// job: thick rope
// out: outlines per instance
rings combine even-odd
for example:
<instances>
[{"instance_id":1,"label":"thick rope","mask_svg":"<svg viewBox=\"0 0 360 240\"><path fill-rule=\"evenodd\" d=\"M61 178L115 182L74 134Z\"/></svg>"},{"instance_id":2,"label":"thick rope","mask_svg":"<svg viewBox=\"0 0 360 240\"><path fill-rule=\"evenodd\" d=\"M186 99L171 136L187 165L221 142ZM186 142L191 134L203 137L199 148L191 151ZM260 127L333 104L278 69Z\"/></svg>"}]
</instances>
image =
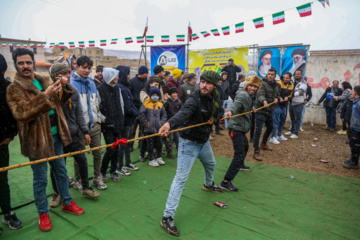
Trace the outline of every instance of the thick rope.
<instances>
[{"instance_id":1,"label":"thick rope","mask_svg":"<svg viewBox=\"0 0 360 240\"><path fill-rule=\"evenodd\" d=\"M12 169L19 168L44 162L46 162L66 157L77 155L79 154L110 147L115 147L119 144L121 144L125 145L128 143L137 141L158 136L160 136L160 132L155 134L149 135L141 137L128 140L124 139L117 140L115 143L105 145L88 149L78 151L60 155L51 157L28 162L10 166L6 167L0 168L0 172L4 172ZM169 133L177 132L180 131L197 127L209 124L209 122L206 122L202 123L186 127L169 131ZM240 114L234 115L231 118L238 117L244 115L254 112L252 111L248 111L250 112L245 112ZM257 109L255 110L257 111L275 104L275 102L268 104L268 106L264 106ZM219 120L230 119L230 118L229 118L222 118ZM280 101L283 102L285 101Z\"/></svg>"}]
</instances>

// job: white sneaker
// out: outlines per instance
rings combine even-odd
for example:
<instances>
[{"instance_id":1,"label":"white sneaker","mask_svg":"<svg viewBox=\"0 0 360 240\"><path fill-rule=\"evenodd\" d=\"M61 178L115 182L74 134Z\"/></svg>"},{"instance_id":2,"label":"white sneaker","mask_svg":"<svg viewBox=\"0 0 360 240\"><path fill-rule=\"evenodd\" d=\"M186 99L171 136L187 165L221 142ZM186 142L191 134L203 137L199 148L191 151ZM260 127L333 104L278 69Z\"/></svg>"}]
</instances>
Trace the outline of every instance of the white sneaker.
<instances>
[{"instance_id":1,"label":"white sneaker","mask_svg":"<svg viewBox=\"0 0 360 240\"><path fill-rule=\"evenodd\" d=\"M165 165L165 163L161 157L159 158L157 158L156 161L159 165Z\"/></svg>"},{"instance_id":2,"label":"white sneaker","mask_svg":"<svg viewBox=\"0 0 360 240\"><path fill-rule=\"evenodd\" d=\"M280 144L280 142L274 137L270 139L269 142L273 143L274 144Z\"/></svg>"},{"instance_id":3,"label":"white sneaker","mask_svg":"<svg viewBox=\"0 0 360 240\"><path fill-rule=\"evenodd\" d=\"M299 130L303 132L305 131L302 129L302 126Z\"/></svg>"},{"instance_id":4,"label":"white sneaker","mask_svg":"<svg viewBox=\"0 0 360 240\"><path fill-rule=\"evenodd\" d=\"M284 134L288 136L292 135L292 132L291 131L287 132Z\"/></svg>"},{"instance_id":5,"label":"white sneaker","mask_svg":"<svg viewBox=\"0 0 360 240\"><path fill-rule=\"evenodd\" d=\"M149 166L155 167L159 167L159 165L156 160L152 160L149 162Z\"/></svg>"},{"instance_id":6,"label":"white sneaker","mask_svg":"<svg viewBox=\"0 0 360 240\"><path fill-rule=\"evenodd\" d=\"M289 137L292 139L297 139L299 137L297 135L293 134Z\"/></svg>"},{"instance_id":7,"label":"white sneaker","mask_svg":"<svg viewBox=\"0 0 360 240\"><path fill-rule=\"evenodd\" d=\"M278 137L277 136L277 140L284 141L289 140L282 135Z\"/></svg>"}]
</instances>

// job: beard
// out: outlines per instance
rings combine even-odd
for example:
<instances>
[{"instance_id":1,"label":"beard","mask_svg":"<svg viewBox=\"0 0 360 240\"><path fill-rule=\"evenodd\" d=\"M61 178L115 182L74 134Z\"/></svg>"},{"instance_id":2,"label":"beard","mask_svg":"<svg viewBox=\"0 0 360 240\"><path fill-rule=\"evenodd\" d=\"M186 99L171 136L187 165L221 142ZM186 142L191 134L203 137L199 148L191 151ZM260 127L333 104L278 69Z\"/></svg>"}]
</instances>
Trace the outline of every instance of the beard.
<instances>
[{"instance_id":1,"label":"beard","mask_svg":"<svg viewBox=\"0 0 360 240\"><path fill-rule=\"evenodd\" d=\"M271 64L267 65L264 64L260 65L259 70L259 71L262 76L263 76L267 74L269 69L271 68Z\"/></svg>"},{"instance_id":2,"label":"beard","mask_svg":"<svg viewBox=\"0 0 360 240\"><path fill-rule=\"evenodd\" d=\"M293 61L293 66L291 70L289 71L293 76L294 74L299 67L303 64L307 62L303 59L302 61L298 61L298 62Z\"/></svg>"}]
</instances>

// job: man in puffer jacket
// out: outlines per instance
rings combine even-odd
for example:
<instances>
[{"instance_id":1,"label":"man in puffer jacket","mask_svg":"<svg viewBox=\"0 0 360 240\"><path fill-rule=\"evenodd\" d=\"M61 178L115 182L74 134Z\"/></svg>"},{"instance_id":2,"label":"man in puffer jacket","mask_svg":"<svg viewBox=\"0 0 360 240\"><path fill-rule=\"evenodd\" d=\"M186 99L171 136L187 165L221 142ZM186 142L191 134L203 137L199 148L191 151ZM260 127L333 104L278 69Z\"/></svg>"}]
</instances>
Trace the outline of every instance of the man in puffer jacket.
<instances>
[{"instance_id":1,"label":"man in puffer jacket","mask_svg":"<svg viewBox=\"0 0 360 240\"><path fill-rule=\"evenodd\" d=\"M146 99L140 109L140 116L139 114L140 121L144 128L145 135L150 135L158 132L160 128L164 125L167 119L167 115L162 103L159 101L160 95L160 90L156 87L152 87L149 94L150 98ZM155 167L166 164L161 157L162 151L162 144L161 139L158 135L157 137L148 138L146 139L147 143L147 147L148 155L150 160L149 165ZM154 149L156 149L156 160L154 154Z\"/></svg>"}]
</instances>

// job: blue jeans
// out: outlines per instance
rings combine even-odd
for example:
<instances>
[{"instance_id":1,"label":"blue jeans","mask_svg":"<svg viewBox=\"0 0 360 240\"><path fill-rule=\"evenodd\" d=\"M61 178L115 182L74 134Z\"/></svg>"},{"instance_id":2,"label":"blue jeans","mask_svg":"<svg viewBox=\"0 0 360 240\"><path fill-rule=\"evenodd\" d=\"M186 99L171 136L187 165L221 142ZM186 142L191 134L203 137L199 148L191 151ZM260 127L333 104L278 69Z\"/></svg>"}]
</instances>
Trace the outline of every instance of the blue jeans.
<instances>
[{"instance_id":1,"label":"blue jeans","mask_svg":"<svg viewBox=\"0 0 360 240\"><path fill-rule=\"evenodd\" d=\"M37 208L39 216L44 213L49 213L48 203L46 195L47 179L47 162L42 162L42 163L31 165L33 172L33 188L35 204ZM66 168L64 158L48 161L54 173L54 176L59 193L61 197L61 201L68 207L71 203L72 199L69 190ZM63 146L59 135L54 135L53 138L54 147L55 151L55 155L59 155L63 154ZM31 162L38 159L30 159Z\"/></svg>"},{"instance_id":2,"label":"blue jeans","mask_svg":"<svg viewBox=\"0 0 360 240\"><path fill-rule=\"evenodd\" d=\"M306 105L304 105L304 106L301 117L300 122L300 128L302 128L303 123L303 119L306 107Z\"/></svg>"},{"instance_id":3,"label":"blue jeans","mask_svg":"<svg viewBox=\"0 0 360 240\"><path fill-rule=\"evenodd\" d=\"M287 107L281 107L278 105L277 104L273 112L273 129L271 134L271 138L276 136L276 131L278 131L278 136L280 137L282 134L283 127L285 123L287 115Z\"/></svg>"},{"instance_id":4,"label":"blue jeans","mask_svg":"<svg viewBox=\"0 0 360 240\"><path fill-rule=\"evenodd\" d=\"M213 177L216 163L213 154L209 141L202 144L191 141L180 137L179 140L179 145L177 161L177 170L172 184L170 190L166 204L166 208L164 212L164 217L174 216L179 203L183 188L189 176L192 167L196 159L199 158L203 165L205 172L205 185L210 187L213 183Z\"/></svg>"},{"instance_id":5,"label":"blue jeans","mask_svg":"<svg viewBox=\"0 0 360 240\"><path fill-rule=\"evenodd\" d=\"M330 107L326 107L326 112L327 126L334 129L336 124L336 111L335 109Z\"/></svg>"}]
</instances>

